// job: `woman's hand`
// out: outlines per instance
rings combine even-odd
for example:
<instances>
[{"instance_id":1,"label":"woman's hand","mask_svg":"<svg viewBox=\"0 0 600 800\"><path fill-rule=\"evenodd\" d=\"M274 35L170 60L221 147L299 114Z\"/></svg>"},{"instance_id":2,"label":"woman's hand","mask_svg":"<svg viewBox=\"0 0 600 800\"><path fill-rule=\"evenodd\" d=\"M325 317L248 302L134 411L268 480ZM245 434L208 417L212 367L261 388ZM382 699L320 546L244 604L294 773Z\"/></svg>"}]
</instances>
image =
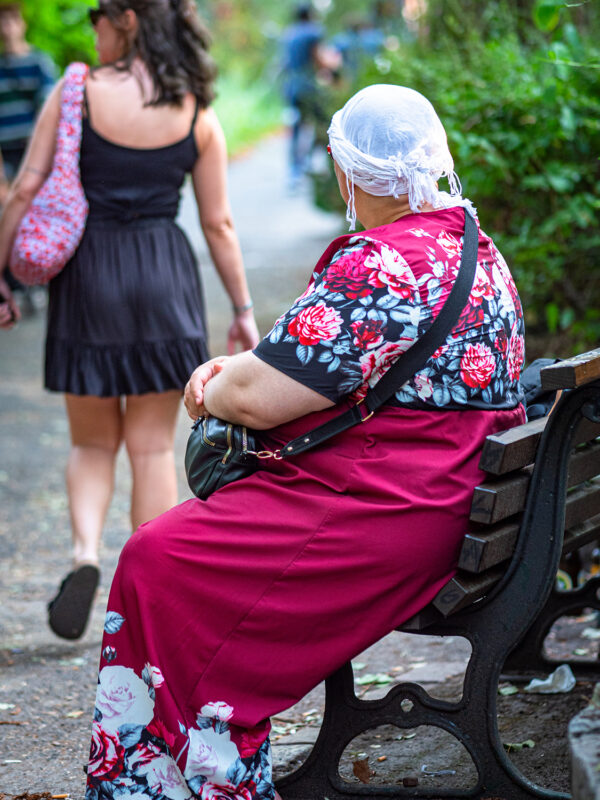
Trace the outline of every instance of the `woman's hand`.
<instances>
[{"instance_id":1,"label":"woman's hand","mask_svg":"<svg viewBox=\"0 0 600 800\"><path fill-rule=\"evenodd\" d=\"M192 374L184 390L184 402L188 415L194 420L201 416L205 416L207 412L204 406L204 388L209 381L222 370L224 365L228 360L228 356L221 356L210 360L199 366Z\"/></svg>"},{"instance_id":2,"label":"woman's hand","mask_svg":"<svg viewBox=\"0 0 600 800\"><path fill-rule=\"evenodd\" d=\"M259 343L260 337L252 309L235 315L228 332L227 346L229 355L234 355L237 343L242 351L251 350Z\"/></svg>"},{"instance_id":3,"label":"woman's hand","mask_svg":"<svg viewBox=\"0 0 600 800\"><path fill-rule=\"evenodd\" d=\"M8 286L7 282L0 276L0 328L8 329L12 328L21 317L20 311L12 293Z\"/></svg>"}]
</instances>

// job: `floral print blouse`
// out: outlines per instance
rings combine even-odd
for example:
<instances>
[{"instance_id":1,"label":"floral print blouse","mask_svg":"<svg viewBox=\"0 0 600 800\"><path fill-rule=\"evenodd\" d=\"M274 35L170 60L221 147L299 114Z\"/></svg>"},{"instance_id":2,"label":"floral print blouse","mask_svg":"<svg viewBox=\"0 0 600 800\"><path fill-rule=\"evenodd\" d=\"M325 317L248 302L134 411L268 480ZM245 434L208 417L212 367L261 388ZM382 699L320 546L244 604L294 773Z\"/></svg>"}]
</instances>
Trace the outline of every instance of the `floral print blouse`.
<instances>
[{"instance_id":1,"label":"floral print blouse","mask_svg":"<svg viewBox=\"0 0 600 800\"><path fill-rule=\"evenodd\" d=\"M368 385L374 385L394 361L428 330L449 294L459 269L464 229L464 212L460 207L406 216L394 223L336 241L317 265L306 291L276 323L254 352L258 357L336 403L349 395L353 402L365 395ZM522 307L510 270L490 238L480 230L477 270L469 300L452 332L419 373L398 390L389 404L402 407L452 410L513 408L523 399L518 381L524 360L524 331Z\"/></svg>"}]
</instances>

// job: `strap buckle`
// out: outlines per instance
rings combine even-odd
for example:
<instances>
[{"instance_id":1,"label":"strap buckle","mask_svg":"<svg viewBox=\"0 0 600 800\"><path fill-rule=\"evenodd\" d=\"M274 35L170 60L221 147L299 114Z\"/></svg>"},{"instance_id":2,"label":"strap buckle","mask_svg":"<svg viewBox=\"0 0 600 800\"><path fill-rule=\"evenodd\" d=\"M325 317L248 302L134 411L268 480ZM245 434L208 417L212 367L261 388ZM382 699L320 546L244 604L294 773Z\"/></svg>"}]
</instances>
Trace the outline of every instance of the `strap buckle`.
<instances>
[{"instance_id":1,"label":"strap buckle","mask_svg":"<svg viewBox=\"0 0 600 800\"><path fill-rule=\"evenodd\" d=\"M375 412L374 411L370 411L366 416L362 416L361 412L359 410L359 414L361 414L361 423L365 423L367 421L373 416ZM366 397L361 398L356 404L357 408L365 402ZM368 406L367 409L368 411Z\"/></svg>"}]
</instances>

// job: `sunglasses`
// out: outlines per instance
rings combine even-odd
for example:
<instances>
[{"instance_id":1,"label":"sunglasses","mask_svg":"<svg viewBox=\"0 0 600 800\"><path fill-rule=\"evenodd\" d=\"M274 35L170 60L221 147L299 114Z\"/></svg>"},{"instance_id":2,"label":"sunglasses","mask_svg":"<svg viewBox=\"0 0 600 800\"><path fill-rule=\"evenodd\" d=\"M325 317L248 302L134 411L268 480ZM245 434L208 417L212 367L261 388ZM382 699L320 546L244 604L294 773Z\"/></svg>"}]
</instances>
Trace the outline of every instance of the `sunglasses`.
<instances>
[{"instance_id":1,"label":"sunglasses","mask_svg":"<svg viewBox=\"0 0 600 800\"><path fill-rule=\"evenodd\" d=\"M107 15L107 10L100 8L90 8L88 11L89 15L89 19L92 26L96 27L99 21L102 17Z\"/></svg>"}]
</instances>

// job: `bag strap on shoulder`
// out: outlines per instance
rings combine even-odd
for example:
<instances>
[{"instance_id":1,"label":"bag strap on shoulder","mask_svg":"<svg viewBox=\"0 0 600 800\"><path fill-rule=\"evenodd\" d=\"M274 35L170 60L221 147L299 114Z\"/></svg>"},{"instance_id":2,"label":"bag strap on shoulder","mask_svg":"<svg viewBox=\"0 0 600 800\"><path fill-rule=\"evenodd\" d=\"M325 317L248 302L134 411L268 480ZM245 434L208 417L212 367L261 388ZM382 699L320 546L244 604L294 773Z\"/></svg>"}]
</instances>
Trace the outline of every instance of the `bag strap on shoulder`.
<instances>
[{"instance_id":1,"label":"bag strap on shoulder","mask_svg":"<svg viewBox=\"0 0 600 800\"><path fill-rule=\"evenodd\" d=\"M414 375L419 371L447 337L458 320L468 300L472 288L477 266L478 240L478 227L471 213L465 208L465 231L459 273L452 289L443 307L428 330L405 353L400 356L375 385L369 389L364 399L342 414L292 440L281 448L281 457L285 458L300 454L353 426L367 420L385 403Z\"/></svg>"},{"instance_id":2,"label":"bag strap on shoulder","mask_svg":"<svg viewBox=\"0 0 600 800\"><path fill-rule=\"evenodd\" d=\"M61 104L54 163L67 167L74 166L73 151L78 152L81 138L82 107L85 85L89 70L88 65L81 62L72 62L65 71L61 96Z\"/></svg>"}]
</instances>

